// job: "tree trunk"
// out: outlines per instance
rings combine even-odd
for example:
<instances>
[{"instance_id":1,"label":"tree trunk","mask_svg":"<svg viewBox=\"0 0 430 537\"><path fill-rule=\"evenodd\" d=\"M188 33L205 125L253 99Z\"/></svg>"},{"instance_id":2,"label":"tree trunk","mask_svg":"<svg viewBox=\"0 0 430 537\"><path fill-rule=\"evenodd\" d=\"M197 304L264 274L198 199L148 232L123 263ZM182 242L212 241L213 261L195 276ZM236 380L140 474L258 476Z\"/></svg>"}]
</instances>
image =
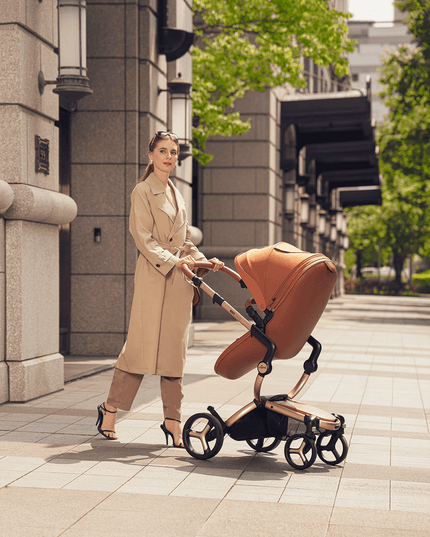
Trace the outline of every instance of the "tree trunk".
<instances>
[{"instance_id":1,"label":"tree trunk","mask_svg":"<svg viewBox=\"0 0 430 537\"><path fill-rule=\"evenodd\" d=\"M394 287L397 292L403 289L402 276L402 272L406 256L393 251L393 267L395 271L395 276Z\"/></svg>"},{"instance_id":2,"label":"tree trunk","mask_svg":"<svg viewBox=\"0 0 430 537\"><path fill-rule=\"evenodd\" d=\"M356 266L357 270L356 273L356 277L360 279L362 278L362 250L356 250Z\"/></svg>"}]
</instances>

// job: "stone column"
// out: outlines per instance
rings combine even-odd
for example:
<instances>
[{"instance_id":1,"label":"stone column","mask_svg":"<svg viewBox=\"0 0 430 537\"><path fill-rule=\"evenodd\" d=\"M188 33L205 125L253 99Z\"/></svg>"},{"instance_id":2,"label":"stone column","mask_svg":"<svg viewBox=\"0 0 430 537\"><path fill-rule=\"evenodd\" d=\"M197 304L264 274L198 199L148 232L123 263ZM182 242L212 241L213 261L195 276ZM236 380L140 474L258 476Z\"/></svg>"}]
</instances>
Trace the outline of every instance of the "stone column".
<instances>
[{"instance_id":1,"label":"stone column","mask_svg":"<svg viewBox=\"0 0 430 537\"><path fill-rule=\"evenodd\" d=\"M58 98L49 87L41 96L38 87L38 72L42 71L46 80L55 80L58 73L58 58L54 50L57 46L57 2L53 0L38 2L27 0L3 0L0 5L0 57L2 75L0 79L0 161L1 179L9 185L13 200L9 207L2 206L0 253L2 281L0 305L5 314L0 325L0 356L4 356L6 362L0 368L0 402L8 401L23 402L63 388L63 357L58 353L59 335L59 306L58 273L59 267L58 224L69 223L76 214L76 205L71 198L58 193L58 130L55 125L58 115ZM49 142L49 165L47 170L37 170L35 143L36 136Z\"/></svg>"}]
</instances>

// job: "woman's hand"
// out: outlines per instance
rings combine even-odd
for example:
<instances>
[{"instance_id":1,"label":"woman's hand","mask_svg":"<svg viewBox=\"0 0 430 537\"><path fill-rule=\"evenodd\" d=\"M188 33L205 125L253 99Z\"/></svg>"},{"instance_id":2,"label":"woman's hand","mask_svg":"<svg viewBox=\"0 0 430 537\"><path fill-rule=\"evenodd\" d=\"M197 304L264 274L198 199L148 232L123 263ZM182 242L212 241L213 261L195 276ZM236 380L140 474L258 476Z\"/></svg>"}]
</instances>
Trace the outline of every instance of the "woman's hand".
<instances>
[{"instance_id":1,"label":"woman's hand","mask_svg":"<svg viewBox=\"0 0 430 537\"><path fill-rule=\"evenodd\" d=\"M176 267L181 268L182 264L187 264L191 271L192 270L193 270L195 265L195 261L193 257L190 255L184 257L179 259L176 263Z\"/></svg>"},{"instance_id":2,"label":"woman's hand","mask_svg":"<svg viewBox=\"0 0 430 537\"><path fill-rule=\"evenodd\" d=\"M224 267L224 263L217 258L215 256L208 261L215 265L214 266L212 270L215 272L219 270Z\"/></svg>"}]
</instances>

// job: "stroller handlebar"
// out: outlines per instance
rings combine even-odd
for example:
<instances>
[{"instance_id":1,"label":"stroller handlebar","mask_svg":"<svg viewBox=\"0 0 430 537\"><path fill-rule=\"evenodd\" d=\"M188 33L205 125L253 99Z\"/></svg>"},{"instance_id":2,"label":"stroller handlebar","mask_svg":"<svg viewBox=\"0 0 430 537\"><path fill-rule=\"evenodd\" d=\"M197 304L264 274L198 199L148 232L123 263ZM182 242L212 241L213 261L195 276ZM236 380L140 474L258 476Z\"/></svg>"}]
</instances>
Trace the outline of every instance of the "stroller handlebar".
<instances>
[{"instance_id":1,"label":"stroller handlebar","mask_svg":"<svg viewBox=\"0 0 430 537\"><path fill-rule=\"evenodd\" d=\"M201 268L207 269L208 270L212 270L214 266L213 262L205 261L196 261L194 266L194 270ZM230 276L238 282L240 282L241 278L239 274L229 268L225 266L218 270ZM187 278L191 279L197 275L189 268L189 267L185 262L181 266L182 271L187 277Z\"/></svg>"}]
</instances>

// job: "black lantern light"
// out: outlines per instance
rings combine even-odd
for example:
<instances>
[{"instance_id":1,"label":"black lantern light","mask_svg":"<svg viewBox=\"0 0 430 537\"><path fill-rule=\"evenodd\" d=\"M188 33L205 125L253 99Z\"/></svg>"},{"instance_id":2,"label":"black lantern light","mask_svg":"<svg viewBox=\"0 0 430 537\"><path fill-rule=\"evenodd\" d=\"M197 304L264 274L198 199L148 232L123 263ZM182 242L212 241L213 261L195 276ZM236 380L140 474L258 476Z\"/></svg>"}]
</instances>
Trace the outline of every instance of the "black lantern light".
<instances>
[{"instance_id":1,"label":"black lantern light","mask_svg":"<svg viewBox=\"0 0 430 537\"><path fill-rule=\"evenodd\" d=\"M190 95L192 84L183 80L179 77L167 83L171 104L171 130L178 135L180 148L179 162L192 155L191 141L192 139L192 115Z\"/></svg>"},{"instance_id":2,"label":"black lantern light","mask_svg":"<svg viewBox=\"0 0 430 537\"><path fill-rule=\"evenodd\" d=\"M58 0L58 39L59 77L54 81L46 81L42 71L39 72L39 89L42 95L46 84L57 84L53 92L66 98L67 100L75 102L92 93L87 75L86 54L86 0Z\"/></svg>"}]
</instances>

